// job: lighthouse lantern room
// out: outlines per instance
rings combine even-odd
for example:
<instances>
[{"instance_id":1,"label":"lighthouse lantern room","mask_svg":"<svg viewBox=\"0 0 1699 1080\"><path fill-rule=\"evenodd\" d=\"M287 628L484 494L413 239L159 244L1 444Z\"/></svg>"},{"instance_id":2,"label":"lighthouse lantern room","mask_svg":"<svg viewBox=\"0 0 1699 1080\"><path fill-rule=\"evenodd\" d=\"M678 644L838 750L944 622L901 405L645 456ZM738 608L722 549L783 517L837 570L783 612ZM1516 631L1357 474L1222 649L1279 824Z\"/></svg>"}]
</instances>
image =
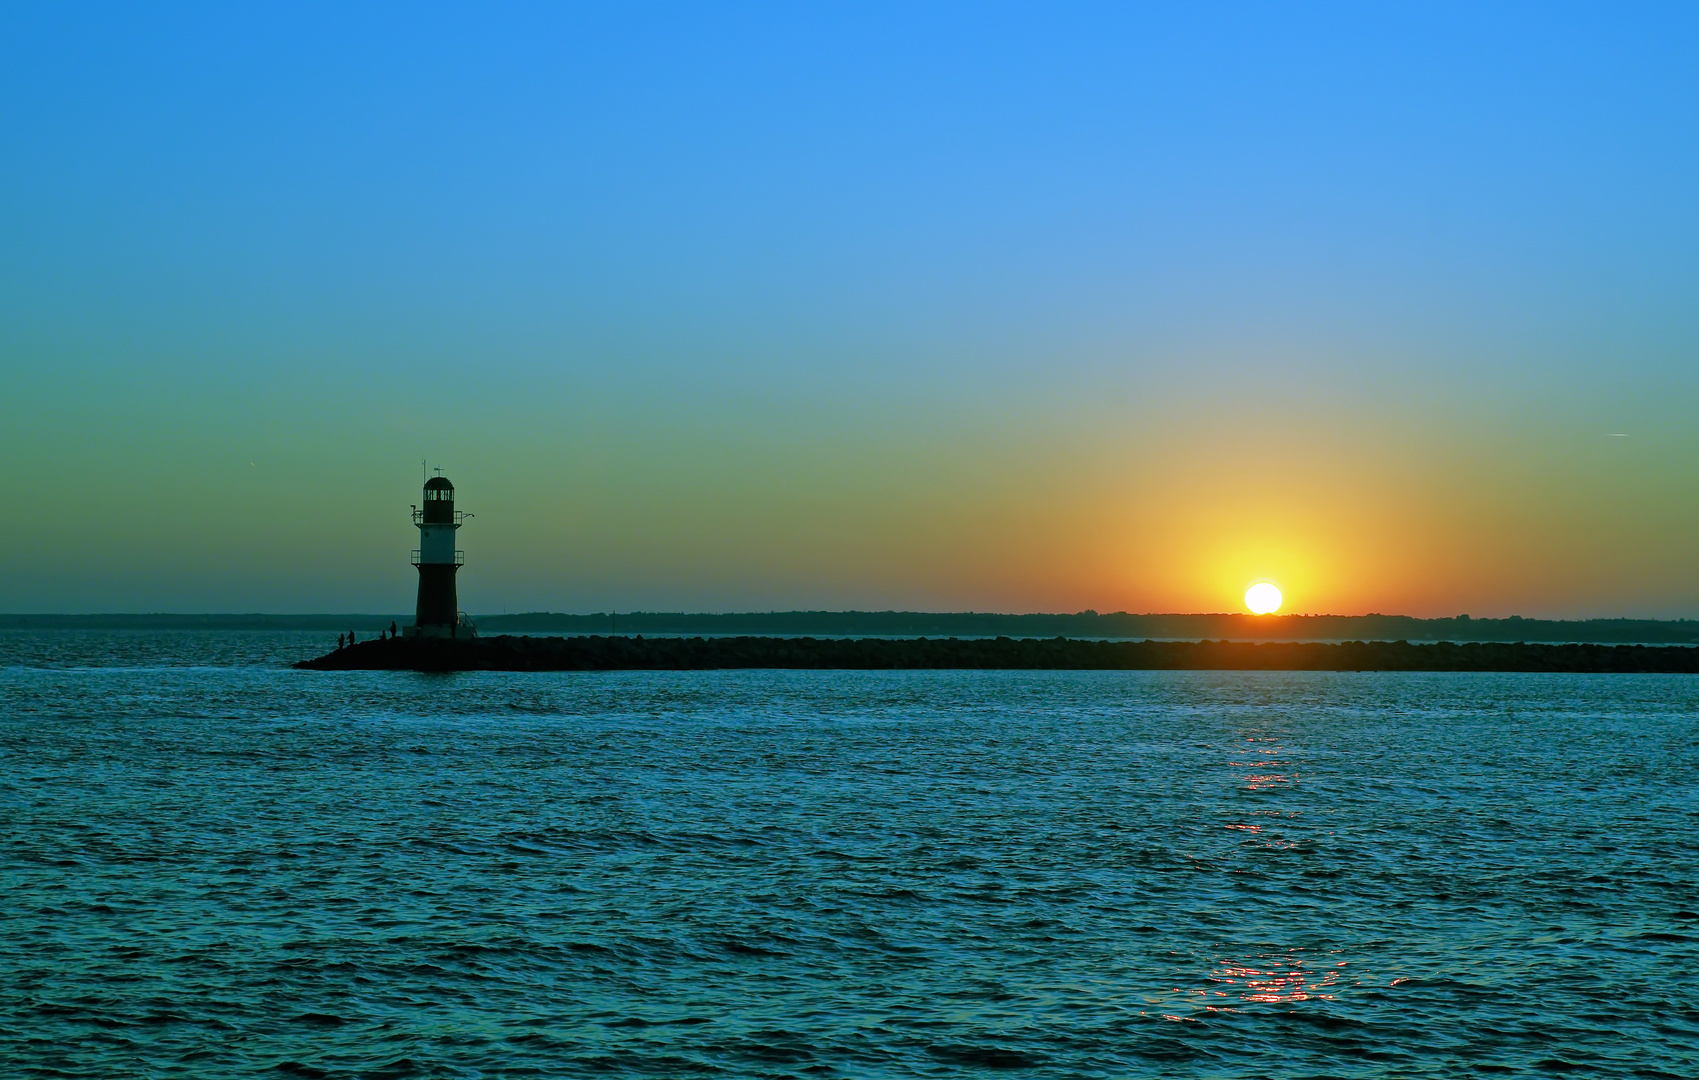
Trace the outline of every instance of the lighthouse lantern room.
<instances>
[{"instance_id":1,"label":"lighthouse lantern room","mask_svg":"<svg viewBox=\"0 0 1699 1080\"><path fill-rule=\"evenodd\" d=\"M456 533L466 515L454 510L454 487L450 481L439 474L424 483L422 505L413 509L413 520L420 531L420 547L413 552L413 562L419 573L419 581L415 625L409 629L409 637L472 637L472 626L459 613L456 590L456 573L464 560L464 553L456 548Z\"/></svg>"}]
</instances>

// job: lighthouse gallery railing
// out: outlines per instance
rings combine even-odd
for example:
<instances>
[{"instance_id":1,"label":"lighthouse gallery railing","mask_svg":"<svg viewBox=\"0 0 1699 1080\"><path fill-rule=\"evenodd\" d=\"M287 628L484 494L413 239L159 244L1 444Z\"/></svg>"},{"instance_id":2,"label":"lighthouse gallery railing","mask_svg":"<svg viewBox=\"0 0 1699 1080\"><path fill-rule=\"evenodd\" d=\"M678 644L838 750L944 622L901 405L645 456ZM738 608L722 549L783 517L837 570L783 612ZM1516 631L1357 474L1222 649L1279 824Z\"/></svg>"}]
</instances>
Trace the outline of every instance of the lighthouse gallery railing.
<instances>
[{"instance_id":1,"label":"lighthouse gallery railing","mask_svg":"<svg viewBox=\"0 0 1699 1080\"><path fill-rule=\"evenodd\" d=\"M426 564L421 562L421 549L412 549L411 554L411 559L412 565L445 565L442 563L436 563ZM457 566L463 565L465 560L465 554L463 550L455 550L454 555L453 564Z\"/></svg>"}]
</instances>

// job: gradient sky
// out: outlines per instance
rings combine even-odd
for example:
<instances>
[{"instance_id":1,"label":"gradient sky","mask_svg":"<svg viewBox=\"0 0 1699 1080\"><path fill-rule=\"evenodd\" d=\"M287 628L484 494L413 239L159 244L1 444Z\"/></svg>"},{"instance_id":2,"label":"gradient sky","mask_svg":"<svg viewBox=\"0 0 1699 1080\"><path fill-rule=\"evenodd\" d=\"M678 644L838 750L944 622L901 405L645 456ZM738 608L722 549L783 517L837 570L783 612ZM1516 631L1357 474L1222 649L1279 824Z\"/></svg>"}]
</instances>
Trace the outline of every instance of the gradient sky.
<instances>
[{"instance_id":1,"label":"gradient sky","mask_svg":"<svg viewBox=\"0 0 1699 1080\"><path fill-rule=\"evenodd\" d=\"M1699 617L1699 10L1689 5L632 5L8 6L0 18L0 420L8 511L0 542L0 611L410 611L420 459L445 467L469 512L460 598L468 611L846 608L1233 611L1251 580L1278 581L1295 612Z\"/></svg>"}]
</instances>

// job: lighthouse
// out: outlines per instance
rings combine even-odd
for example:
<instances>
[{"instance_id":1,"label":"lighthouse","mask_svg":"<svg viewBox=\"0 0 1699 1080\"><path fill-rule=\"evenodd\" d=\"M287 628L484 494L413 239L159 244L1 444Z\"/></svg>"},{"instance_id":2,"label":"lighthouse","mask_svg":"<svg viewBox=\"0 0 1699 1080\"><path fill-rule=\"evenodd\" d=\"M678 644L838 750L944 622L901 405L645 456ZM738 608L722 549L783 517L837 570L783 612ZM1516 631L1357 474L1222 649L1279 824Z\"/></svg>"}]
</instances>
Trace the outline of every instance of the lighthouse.
<instances>
[{"instance_id":1,"label":"lighthouse","mask_svg":"<svg viewBox=\"0 0 1699 1080\"><path fill-rule=\"evenodd\" d=\"M473 637L473 627L459 613L456 590L456 572L464 561L464 553L456 548L456 533L466 515L454 510L454 487L448 479L438 474L424 483L422 505L413 509L413 520L420 531L420 547L411 553L419 574L415 625L410 630L409 637Z\"/></svg>"}]
</instances>

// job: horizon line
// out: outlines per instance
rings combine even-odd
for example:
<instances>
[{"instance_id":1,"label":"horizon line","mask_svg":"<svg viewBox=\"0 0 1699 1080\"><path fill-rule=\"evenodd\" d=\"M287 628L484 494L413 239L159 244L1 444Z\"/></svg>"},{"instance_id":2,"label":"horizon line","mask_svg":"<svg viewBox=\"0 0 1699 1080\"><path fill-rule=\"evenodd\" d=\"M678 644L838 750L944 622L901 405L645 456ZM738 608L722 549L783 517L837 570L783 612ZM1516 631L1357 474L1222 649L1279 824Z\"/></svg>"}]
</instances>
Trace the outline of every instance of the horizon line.
<instances>
[{"instance_id":1,"label":"horizon line","mask_svg":"<svg viewBox=\"0 0 1699 1080\"><path fill-rule=\"evenodd\" d=\"M740 618L771 616L848 616L853 615L946 617L1039 618L1229 618L1265 621L1296 619L1404 619L1423 622L1448 621L1493 622L1649 622L1682 623L1699 621L1697 617L1614 616L1475 616L1468 614L1425 616L1378 612L1352 614L1303 612L1258 614L1242 611L1186 612L1073 611L1031 612L850 608L844 609L794 608L734 611L703 611L634 609L614 611L572 612L541 609L481 613L472 617L479 620L534 617L571 618L651 617ZM64 611L0 612L0 619L191 618L271 618L294 619L369 618L400 619L411 615L395 612L155 611Z\"/></svg>"}]
</instances>

